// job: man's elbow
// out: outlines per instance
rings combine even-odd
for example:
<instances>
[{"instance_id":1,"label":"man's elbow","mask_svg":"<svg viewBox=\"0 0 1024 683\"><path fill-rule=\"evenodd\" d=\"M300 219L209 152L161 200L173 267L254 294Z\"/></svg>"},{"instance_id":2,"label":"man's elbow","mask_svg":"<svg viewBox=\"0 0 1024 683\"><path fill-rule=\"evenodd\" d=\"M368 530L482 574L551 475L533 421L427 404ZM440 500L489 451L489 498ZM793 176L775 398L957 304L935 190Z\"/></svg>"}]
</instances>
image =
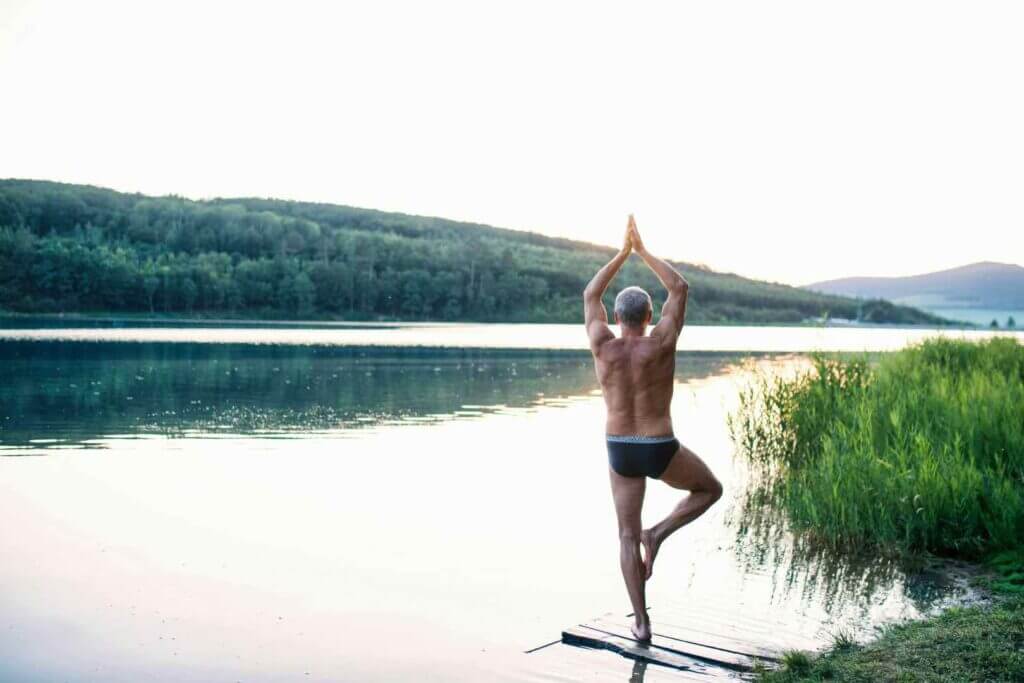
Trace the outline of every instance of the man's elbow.
<instances>
[{"instance_id":1,"label":"man's elbow","mask_svg":"<svg viewBox=\"0 0 1024 683\"><path fill-rule=\"evenodd\" d=\"M688 294L689 284L685 279L681 278L679 280L675 281L670 288L670 292L678 296L684 297Z\"/></svg>"}]
</instances>

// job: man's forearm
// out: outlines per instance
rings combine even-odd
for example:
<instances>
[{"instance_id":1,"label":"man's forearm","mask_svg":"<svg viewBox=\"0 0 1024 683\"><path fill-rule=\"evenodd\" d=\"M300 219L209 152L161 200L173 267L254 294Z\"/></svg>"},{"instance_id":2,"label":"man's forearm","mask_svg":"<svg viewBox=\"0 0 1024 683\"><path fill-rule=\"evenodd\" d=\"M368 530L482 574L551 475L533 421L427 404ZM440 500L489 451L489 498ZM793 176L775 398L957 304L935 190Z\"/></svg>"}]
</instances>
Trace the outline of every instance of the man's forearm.
<instances>
[{"instance_id":1,"label":"man's forearm","mask_svg":"<svg viewBox=\"0 0 1024 683\"><path fill-rule=\"evenodd\" d=\"M688 289L688 283L681 273L680 273L667 262L655 256L645 249L636 251L657 276L665 288L671 291L675 291Z\"/></svg>"},{"instance_id":2,"label":"man's forearm","mask_svg":"<svg viewBox=\"0 0 1024 683\"><path fill-rule=\"evenodd\" d=\"M627 249L622 249L615 257L599 270L585 288L584 293L585 298L596 297L600 299L617 273L628 258L630 251Z\"/></svg>"}]
</instances>

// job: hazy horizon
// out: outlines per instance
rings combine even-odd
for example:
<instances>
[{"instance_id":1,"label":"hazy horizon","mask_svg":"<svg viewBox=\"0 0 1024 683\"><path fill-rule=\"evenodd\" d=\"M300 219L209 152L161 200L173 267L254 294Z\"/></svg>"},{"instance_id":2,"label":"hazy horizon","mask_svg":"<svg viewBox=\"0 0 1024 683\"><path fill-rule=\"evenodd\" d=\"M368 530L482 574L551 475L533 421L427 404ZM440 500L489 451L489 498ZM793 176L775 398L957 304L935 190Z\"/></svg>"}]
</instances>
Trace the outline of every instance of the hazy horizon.
<instances>
[{"instance_id":1,"label":"hazy horizon","mask_svg":"<svg viewBox=\"0 0 1024 683\"><path fill-rule=\"evenodd\" d=\"M194 198L256 196L331 203L468 221L616 246L628 213L633 211L651 249L668 257L754 278L799 285L843 277L914 275L985 261L1024 263L1024 243L1006 239L1024 223L1024 205L1016 198L1023 180L1024 92L1007 84L1019 82L1024 63L1024 7L1010 3L863 3L849 7L802 3L600 8L585 4L492 6L456 4L295 5L280 9L244 5L14 2L0 8L0 73L10 105L0 110L0 176L86 183L123 191Z\"/></svg>"}]
</instances>

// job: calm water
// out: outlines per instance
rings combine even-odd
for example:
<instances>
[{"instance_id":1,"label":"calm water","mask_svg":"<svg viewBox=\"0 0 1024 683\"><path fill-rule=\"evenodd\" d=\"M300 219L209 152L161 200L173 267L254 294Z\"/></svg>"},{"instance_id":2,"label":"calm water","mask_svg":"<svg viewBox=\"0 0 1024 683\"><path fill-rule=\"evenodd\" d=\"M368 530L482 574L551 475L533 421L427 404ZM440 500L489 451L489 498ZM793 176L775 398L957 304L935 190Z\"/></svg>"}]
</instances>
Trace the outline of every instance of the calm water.
<instances>
[{"instance_id":1,"label":"calm water","mask_svg":"<svg viewBox=\"0 0 1024 683\"><path fill-rule=\"evenodd\" d=\"M380 329L196 328L4 330L0 350L5 375L0 392L0 590L0 680L155 681L635 680L633 663L612 654L556 645L523 653L558 638L562 628L629 607L617 565L618 548L602 437L603 407L588 355L567 349L570 330L537 326L412 326ZM648 593L653 622L697 626L705 631L779 648L818 646L840 627L867 637L876 623L914 616L964 597L961 589L881 565L855 567L834 558L808 557L786 537L746 533L737 512L746 472L734 458L724 419L753 371L789 373L807 364L802 356L680 353L673 411L677 434L718 472L727 490L722 502L663 546ZM770 342L824 332L840 347L864 345L864 331L748 328ZM677 491L649 482L645 524L665 514L679 500ZM692 337L741 339L744 328L692 328L683 337ZM441 348L512 338L511 347L533 340L534 350ZM649 666L648 681L686 679L686 675ZM879 347L907 331L882 330ZM373 348L379 334L395 344Z\"/></svg>"},{"instance_id":2,"label":"calm water","mask_svg":"<svg viewBox=\"0 0 1024 683\"><path fill-rule=\"evenodd\" d=\"M312 324L284 323L271 326L233 323L215 324L182 321L139 324L109 319L92 319L70 322L57 318L32 322L33 328L25 329L26 319L0 317L0 340L123 342L156 342L244 344L285 344L353 347L452 348L543 350L586 350L588 342L582 325L422 323L331 323ZM678 350L728 352L890 351L932 336L981 339L997 334L1015 336L1024 342L1024 331L1003 331L855 326L849 327L689 326L679 340Z\"/></svg>"}]
</instances>

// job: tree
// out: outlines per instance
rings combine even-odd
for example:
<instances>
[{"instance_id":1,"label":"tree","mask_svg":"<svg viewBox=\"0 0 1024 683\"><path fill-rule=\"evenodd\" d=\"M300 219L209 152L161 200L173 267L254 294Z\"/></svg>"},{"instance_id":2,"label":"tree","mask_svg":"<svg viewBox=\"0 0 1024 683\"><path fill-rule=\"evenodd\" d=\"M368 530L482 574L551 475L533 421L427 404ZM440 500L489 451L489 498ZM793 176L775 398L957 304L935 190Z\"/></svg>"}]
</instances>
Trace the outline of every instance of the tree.
<instances>
[{"instance_id":1,"label":"tree","mask_svg":"<svg viewBox=\"0 0 1024 683\"><path fill-rule=\"evenodd\" d=\"M990 324L990 328L994 329L998 329L999 328L999 324L997 320L993 318Z\"/></svg>"},{"instance_id":2,"label":"tree","mask_svg":"<svg viewBox=\"0 0 1024 683\"><path fill-rule=\"evenodd\" d=\"M1006 323L1006 327L1011 329L1015 328L1016 324L1016 322L1014 316L1010 315L1007 319Z\"/></svg>"},{"instance_id":3,"label":"tree","mask_svg":"<svg viewBox=\"0 0 1024 683\"><path fill-rule=\"evenodd\" d=\"M351 309L353 291L352 276L352 271L346 263L337 262L327 263L317 262L309 272L309 276L315 287L315 304L318 309L339 312Z\"/></svg>"},{"instance_id":4,"label":"tree","mask_svg":"<svg viewBox=\"0 0 1024 683\"><path fill-rule=\"evenodd\" d=\"M193 311L193 309L198 293L198 289L194 281L191 277L186 277L182 279L180 286L181 297L185 308L190 315Z\"/></svg>"},{"instance_id":5,"label":"tree","mask_svg":"<svg viewBox=\"0 0 1024 683\"><path fill-rule=\"evenodd\" d=\"M151 271L144 276L143 283L144 290L147 297L150 313L155 313L154 304L154 299L155 293L159 285L159 280L154 273Z\"/></svg>"},{"instance_id":6,"label":"tree","mask_svg":"<svg viewBox=\"0 0 1024 683\"><path fill-rule=\"evenodd\" d=\"M402 273L403 283L401 293L402 297L401 306L401 312L418 317L425 317L429 315L437 293L433 287L433 282L429 273L423 269L416 269Z\"/></svg>"},{"instance_id":7,"label":"tree","mask_svg":"<svg viewBox=\"0 0 1024 683\"><path fill-rule=\"evenodd\" d=\"M290 274L286 274L281 277L278 288L276 305L279 310L290 317L297 315L307 315L312 312L316 296L316 287L311 279L305 272L299 271Z\"/></svg>"},{"instance_id":8,"label":"tree","mask_svg":"<svg viewBox=\"0 0 1024 683\"><path fill-rule=\"evenodd\" d=\"M307 315L312 312L316 291L314 284L308 275L304 272L300 272L292 277L291 288L291 299L294 304L295 310L299 315Z\"/></svg>"}]
</instances>

